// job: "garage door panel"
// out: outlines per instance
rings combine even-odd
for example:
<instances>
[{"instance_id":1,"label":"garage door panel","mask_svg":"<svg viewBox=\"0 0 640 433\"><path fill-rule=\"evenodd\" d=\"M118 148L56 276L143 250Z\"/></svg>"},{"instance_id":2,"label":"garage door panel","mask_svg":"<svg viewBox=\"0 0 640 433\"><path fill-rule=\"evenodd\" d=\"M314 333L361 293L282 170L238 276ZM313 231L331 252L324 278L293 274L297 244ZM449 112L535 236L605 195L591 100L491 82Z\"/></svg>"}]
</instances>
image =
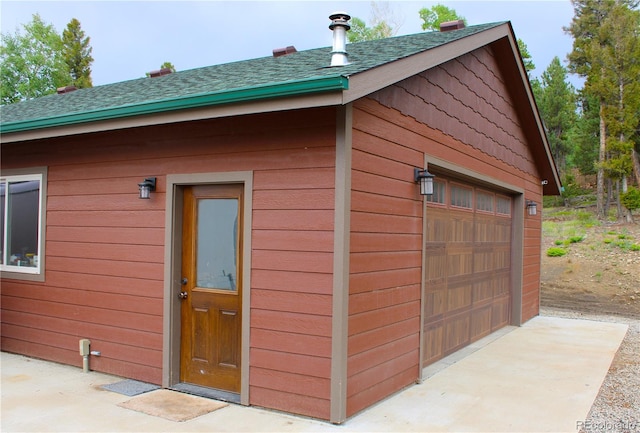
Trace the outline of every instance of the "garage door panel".
<instances>
[{"instance_id":1,"label":"garage door panel","mask_svg":"<svg viewBox=\"0 0 640 433\"><path fill-rule=\"evenodd\" d=\"M475 341L485 336L490 334L492 329L492 305L490 304L481 308L474 310L471 315L470 341Z\"/></svg>"},{"instance_id":2,"label":"garage door panel","mask_svg":"<svg viewBox=\"0 0 640 433\"><path fill-rule=\"evenodd\" d=\"M496 287L497 281L491 276L493 275L488 275L488 277L482 278L476 278L473 284L473 303L475 304L485 302L491 302L494 297L494 293L497 291Z\"/></svg>"},{"instance_id":3,"label":"garage door panel","mask_svg":"<svg viewBox=\"0 0 640 433\"><path fill-rule=\"evenodd\" d=\"M470 275L473 273L473 248L469 247L464 248L449 248L447 255L447 267L446 269L448 278L454 278L459 276Z\"/></svg>"},{"instance_id":4,"label":"garage door panel","mask_svg":"<svg viewBox=\"0 0 640 433\"><path fill-rule=\"evenodd\" d=\"M450 213L449 228L449 236L447 240L450 243L472 243L473 241L474 226L473 219L473 213L469 212L460 212L460 214L453 216Z\"/></svg>"},{"instance_id":5,"label":"garage door panel","mask_svg":"<svg viewBox=\"0 0 640 433\"><path fill-rule=\"evenodd\" d=\"M511 290L511 277L509 269L505 269L495 275L494 282L494 297L498 297L502 295L509 297Z\"/></svg>"},{"instance_id":6,"label":"garage door panel","mask_svg":"<svg viewBox=\"0 0 640 433\"><path fill-rule=\"evenodd\" d=\"M439 245L426 248L426 252L425 277L428 285L443 283L447 275L447 262L446 247L443 245Z\"/></svg>"},{"instance_id":7,"label":"garage door panel","mask_svg":"<svg viewBox=\"0 0 640 433\"><path fill-rule=\"evenodd\" d=\"M423 355L425 364L428 365L440 359L444 356L443 351L444 346L443 341L443 327L441 322L437 323L438 324L425 325L424 330L424 339L426 343L424 347L424 351Z\"/></svg>"},{"instance_id":8,"label":"garage door panel","mask_svg":"<svg viewBox=\"0 0 640 433\"><path fill-rule=\"evenodd\" d=\"M442 320L445 312L445 305L447 292L447 288L445 284L440 284L438 285L429 285L425 293L424 314L425 322L431 322L435 320Z\"/></svg>"},{"instance_id":9,"label":"garage door panel","mask_svg":"<svg viewBox=\"0 0 640 433\"><path fill-rule=\"evenodd\" d=\"M505 326L509 324L510 314L510 297L507 295L503 295L503 296L496 298L494 303L492 305L492 325L491 330L494 331Z\"/></svg>"},{"instance_id":10,"label":"garage door panel","mask_svg":"<svg viewBox=\"0 0 640 433\"><path fill-rule=\"evenodd\" d=\"M446 244L449 232L448 223L448 211L441 209L435 208L433 209L428 209L427 213L426 236L431 242L436 243L441 242Z\"/></svg>"},{"instance_id":11,"label":"garage door panel","mask_svg":"<svg viewBox=\"0 0 640 433\"><path fill-rule=\"evenodd\" d=\"M475 233L474 240L478 243L491 242L496 236L496 225L493 220L486 217L481 218L477 218L475 225Z\"/></svg>"},{"instance_id":12,"label":"garage door panel","mask_svg":"<svg viewBox=\"0 0 640 433\"><path fill-rule=\"evenodd\" d=\"M443 353L445 356L450 354L469 344L470 335L471 317L471 313L464 313L454 316L453 316L444 322L444 348Z\"/></svg>"},{"instance_id":13,"label":"garage door panel","mask_svg":"<svg viewBox=\"0 0 640 433\"><path fill-rule=\"evenodd\" d=\"M462 309L467 309L471 307L472 303L472 285L471 281L466 281L454 286L450 285L446 291L446 309L445 313L452 314Z\"/></svg>"}]
</instances>

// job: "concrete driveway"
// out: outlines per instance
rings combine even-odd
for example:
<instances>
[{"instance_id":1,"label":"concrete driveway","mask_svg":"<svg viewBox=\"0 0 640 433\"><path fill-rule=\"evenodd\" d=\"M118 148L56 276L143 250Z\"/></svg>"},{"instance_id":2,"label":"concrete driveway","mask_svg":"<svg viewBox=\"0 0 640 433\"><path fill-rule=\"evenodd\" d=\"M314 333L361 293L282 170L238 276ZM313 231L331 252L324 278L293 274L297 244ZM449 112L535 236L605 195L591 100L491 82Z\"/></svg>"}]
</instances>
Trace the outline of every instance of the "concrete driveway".
<instances>
[{"instance_id":1,"label":"concrete driveway","mask_svg":"<svg viewBox=\"0 0 640 433\"><path fill-rule=\"evenodd\" d=\"M100 432L258 432L321 432L428 432L445 431L468 432L576 432L578 423L584 421L627 329L627 325L551 317L536 317L521 327L509 327L426 369L423 383L410 387L337 426L319 421L256 408L231 405L184 422L171 421L118 406L132 397L104 390L101 385L117 382L122 378L94 372L83 373L81 369L2 352L1 425L3 432L31 431Z\"/></svg>"}]
</instances>

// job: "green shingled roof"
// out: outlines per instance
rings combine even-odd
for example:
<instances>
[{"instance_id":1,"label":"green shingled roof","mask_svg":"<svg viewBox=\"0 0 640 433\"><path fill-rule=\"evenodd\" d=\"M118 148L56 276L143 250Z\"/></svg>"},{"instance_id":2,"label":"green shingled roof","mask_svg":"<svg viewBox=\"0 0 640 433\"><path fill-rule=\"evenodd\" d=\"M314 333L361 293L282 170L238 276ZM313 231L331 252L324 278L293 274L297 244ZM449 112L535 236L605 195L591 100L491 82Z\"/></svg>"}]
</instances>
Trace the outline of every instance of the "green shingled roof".
<instances>
[{"instance_id":1,"label":"green shingled roof","mask_svg":"<svg viewBox=\"0 0 640 433\"><path fill-rule=\"evenodd\" d=\"M153 78L143 78L80 90L65 94L55 94L1 107L1 133L7 133L81 123L229 103L343 90L347 90L349 76L428 50L500 25L505 23L490 23L448 32L429 32L351 44L347 46L350 64L338 67L328 67L331 58L330 47L302 51L279 57L267 57L188 70Z\"/></svg>"}]
</instances>

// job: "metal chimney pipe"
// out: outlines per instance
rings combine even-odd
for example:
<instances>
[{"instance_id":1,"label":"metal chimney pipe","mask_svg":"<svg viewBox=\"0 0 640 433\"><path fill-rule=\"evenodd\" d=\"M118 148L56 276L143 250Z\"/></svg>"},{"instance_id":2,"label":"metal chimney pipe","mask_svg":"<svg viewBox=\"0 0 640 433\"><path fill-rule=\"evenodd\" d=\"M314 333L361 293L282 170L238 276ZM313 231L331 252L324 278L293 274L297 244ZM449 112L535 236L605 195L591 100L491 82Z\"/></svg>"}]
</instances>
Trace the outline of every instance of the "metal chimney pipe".
<instances>
[{"instance_id":1,"label":"metal chimney pipe","mask_svg":"<svg viewBox=\"0 0 640 433\"><path fill-rule=\"evenodd\" d=\"M332 21L329 27L333 32L333 39L331 66L343 66L348 64L348 55L346 49L346 32L350 29L350 25L348 23L351 17L346 12L335 12L328 17Z\"/></svg>"}]
</instances>

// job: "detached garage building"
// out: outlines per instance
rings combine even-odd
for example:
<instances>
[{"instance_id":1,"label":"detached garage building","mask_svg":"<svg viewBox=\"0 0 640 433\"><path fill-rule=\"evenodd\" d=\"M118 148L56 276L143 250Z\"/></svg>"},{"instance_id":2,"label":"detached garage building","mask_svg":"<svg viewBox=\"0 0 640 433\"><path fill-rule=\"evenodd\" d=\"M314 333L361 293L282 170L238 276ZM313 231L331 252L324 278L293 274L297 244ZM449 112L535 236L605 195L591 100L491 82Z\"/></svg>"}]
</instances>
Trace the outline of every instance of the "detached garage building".
<instances>
[{"instance_id":1,"label":"detached garage building","mask_svg":"<svg viewBox=\"0 0 640 433\"><path fill-rule=\"evenodd\" d=\"M168 74L52 95L2 107L2 350L80 366L78 339L88 339L101 357L91 356L92 369L210 396L340 422L421 378L422 368L507 324L521 324L538 314L541 216L528 214L526 204L541 206L542 194L558 195L560 184L510 23L498 23L370 41L340 47L340 36L349 17L334 14L332 25L338 36L338 46L299 52L289 47L269 57ZM434 174L432 195L421 195L416 168Z\"/></svg>"}]
</instances>

